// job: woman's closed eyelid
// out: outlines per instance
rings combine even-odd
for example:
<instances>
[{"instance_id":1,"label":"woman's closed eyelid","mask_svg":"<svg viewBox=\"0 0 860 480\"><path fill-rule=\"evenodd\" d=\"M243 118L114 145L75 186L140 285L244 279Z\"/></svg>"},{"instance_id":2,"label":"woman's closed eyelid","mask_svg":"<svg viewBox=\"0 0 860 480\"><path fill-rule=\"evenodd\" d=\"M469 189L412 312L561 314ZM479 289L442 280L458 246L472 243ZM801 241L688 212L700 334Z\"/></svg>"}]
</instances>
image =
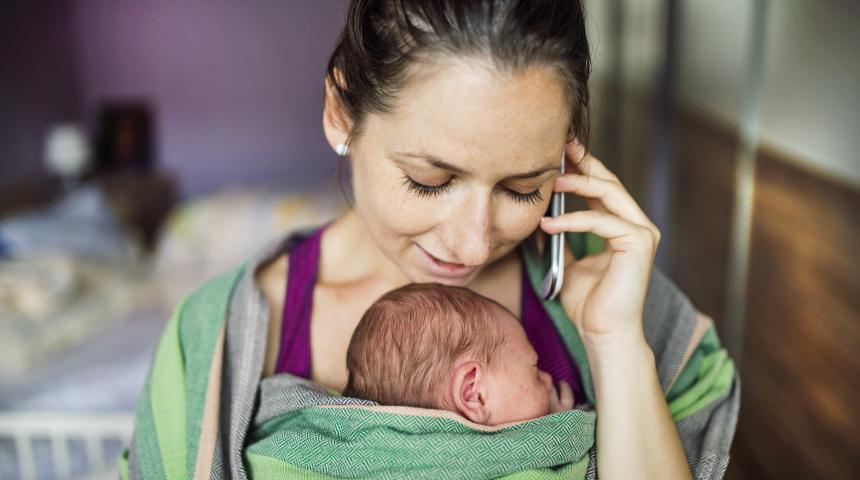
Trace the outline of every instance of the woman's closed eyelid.
<instances>
[{"instance_id":1,"label":"woman's closed eyelid","mask_svg":"<svg viewBox=\"0 0 860 480\"><path fill-rule=\"evenodd\" d=\"M459 175L437 170L424 171L420 170L416 171L411 169L401 168L401 172L412 181L430 187L436 187L441 186L457 178ZM528 195L540 190L549 182L548 178L535 183L535 179L532 178L528 179L514 179L509 181L505 180L501 181L496 185L512 193L522 195Z\"/></svg>"},{"instance_id":2,"label":"woman's closed eyelid","mask_svg":"<svg viewBox=\"0 0 860 480\"><path fill-rule=\"evenodd\" d=\"M442 184L432 185L425 184L415 180L410 175L405 174L403 183L409 191L419 196L428 197L433 197L441 195L447 192L456 177L451 177ZM531 205L539 203L544 199L540 189L525 193L522 193L501 185L501 190L509 197L518 203Z\"/></svg>"},{"instance_id":3,"label":"woman's closed eyelid","mask_svg":"<svg viewBox=\"0 0 860 480\"><path fill-rule=\"evenodd\" d=\"M446 172L442 172L434 170L427 171L419 169L401 169L402 174L416 182L428 185L440 185L445 183L457 176Z\"/></svg>"},{"instance_id":4,"label":"woman's closed eyelid","mask_svg":"<svg viewBox=\"0 0 860 480\"><path fill-rule=\"evenodd\" d=\"M446 193L450 185L450 180L440 185L428 185L420 183L414 180L409 176L405 174L403 183L406 187L408 191L413 193L420 197L434 197Z\"/></svg>"}]
</instances>

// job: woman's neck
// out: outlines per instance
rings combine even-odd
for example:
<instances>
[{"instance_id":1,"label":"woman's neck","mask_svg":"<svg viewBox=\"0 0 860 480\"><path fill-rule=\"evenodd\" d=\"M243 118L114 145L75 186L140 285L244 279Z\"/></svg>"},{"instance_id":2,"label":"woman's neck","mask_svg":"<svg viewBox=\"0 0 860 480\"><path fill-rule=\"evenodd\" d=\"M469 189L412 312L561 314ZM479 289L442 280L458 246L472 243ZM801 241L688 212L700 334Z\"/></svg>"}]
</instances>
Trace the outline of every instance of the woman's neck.
<instances>
[{"instance_id":1,"label":"woman's neck","mask_svg":"<svg viewBox=\"0 0 860 480\"><path fill-rule=\"evenodd\" d=\"M391 290L409 282L409 280L398 267L380 250L361 219L354 210L348 210L327 227L323 234L322 239L319 275L318 282L330 285L340 285L371 282L390 285Z\"/></svg>"},{"instance_id":2,"label":"woman's neck","mask_svg":"<svg viewBox=\"0 0 860 480\"><path fill-rule=\"evenodd\" d=\"M349 210L338 218L323 232L317 284L335 287L352 287L375 292L393 290L412 281L380 250L364 224L354 210ZM519 311L520 263L518 254L513 250L484 269L467 287L475 291L498 301L515 313Z\"/></svg>"}]
</instances>

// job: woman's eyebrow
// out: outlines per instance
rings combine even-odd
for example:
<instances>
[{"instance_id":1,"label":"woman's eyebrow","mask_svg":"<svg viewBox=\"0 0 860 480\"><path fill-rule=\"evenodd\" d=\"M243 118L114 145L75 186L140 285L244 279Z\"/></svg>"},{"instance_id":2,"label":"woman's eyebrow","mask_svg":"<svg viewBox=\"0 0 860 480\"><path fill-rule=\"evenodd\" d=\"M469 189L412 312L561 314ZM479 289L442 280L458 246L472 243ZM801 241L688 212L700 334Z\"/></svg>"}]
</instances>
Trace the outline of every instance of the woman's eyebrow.
<instances>
[{"instance_id":1,"label":"woman's eyebrow","mask_svg":"<svg viewBox=\"0 0 860 480\"><path fill-rule=\"evenodd\" d=\"M459 174L468 173L461 168L450 164L441 160L434 156L428 154L411 152L394 152L396 155L424 160L431 165L437 168L444 169ZM548 172L561 170L558 165L554 165L541 168L531 171L506 177L512 179L528 179L538 177Z\"/></svg>"}]
</instances>

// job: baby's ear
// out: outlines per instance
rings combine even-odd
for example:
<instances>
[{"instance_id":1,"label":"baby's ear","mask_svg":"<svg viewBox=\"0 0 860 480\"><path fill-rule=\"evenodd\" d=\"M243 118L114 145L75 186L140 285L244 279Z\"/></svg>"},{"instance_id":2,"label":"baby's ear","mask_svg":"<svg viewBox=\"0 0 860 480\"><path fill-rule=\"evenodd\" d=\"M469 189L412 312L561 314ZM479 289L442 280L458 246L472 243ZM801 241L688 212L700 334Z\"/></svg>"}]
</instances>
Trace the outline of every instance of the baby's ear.
<instances>
[{"instance_id":1,"label":"baby's ear","mask_svg":"<svg viewBox=\"0 0 860 480\"><path fill-rule=\"evenodd\" d=\"M455 368L451 389L451 393L454 405L459 413L474 423L485 424L489 421L490 413L487 394L488 390L486 370L478 361L468 361Z\"/></svg>"}]
</instances>

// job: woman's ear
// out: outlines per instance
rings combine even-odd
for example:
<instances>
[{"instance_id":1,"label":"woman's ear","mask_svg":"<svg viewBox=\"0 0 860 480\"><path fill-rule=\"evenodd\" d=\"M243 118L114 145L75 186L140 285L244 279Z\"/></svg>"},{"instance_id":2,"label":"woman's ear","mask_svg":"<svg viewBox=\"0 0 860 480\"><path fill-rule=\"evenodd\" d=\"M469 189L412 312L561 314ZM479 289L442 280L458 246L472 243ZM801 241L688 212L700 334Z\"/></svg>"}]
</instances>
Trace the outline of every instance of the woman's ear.
<instances>
[{"instance_id":1,"label":"woman's ear","mask_svg":"<svg viewBox=\"0 0 860 480\"><path fill-rule=\"evenodd\" d=\"M459 413L473 422L481 424L487 424L491 414L488 402L488 389L486 370L478 361L468 361L458 366L455 370L451 387L451 394L454 405Z\"/></svg>"},{"instance_id":2,"label":"woman's ear","mask_svg":"<svg viewBox=\"0 0 860 480\"><path fill-rule=\"evenodd\" d=\"M351 123L341 101L327 75L324 80L325 86L325 93L323 117L323 121L324 133L328 142L334 150L338 144L346 144L348 133L350 129ZM343 86L341 72L335 68L334 73Z\"/></svg>"}]
</instances>

